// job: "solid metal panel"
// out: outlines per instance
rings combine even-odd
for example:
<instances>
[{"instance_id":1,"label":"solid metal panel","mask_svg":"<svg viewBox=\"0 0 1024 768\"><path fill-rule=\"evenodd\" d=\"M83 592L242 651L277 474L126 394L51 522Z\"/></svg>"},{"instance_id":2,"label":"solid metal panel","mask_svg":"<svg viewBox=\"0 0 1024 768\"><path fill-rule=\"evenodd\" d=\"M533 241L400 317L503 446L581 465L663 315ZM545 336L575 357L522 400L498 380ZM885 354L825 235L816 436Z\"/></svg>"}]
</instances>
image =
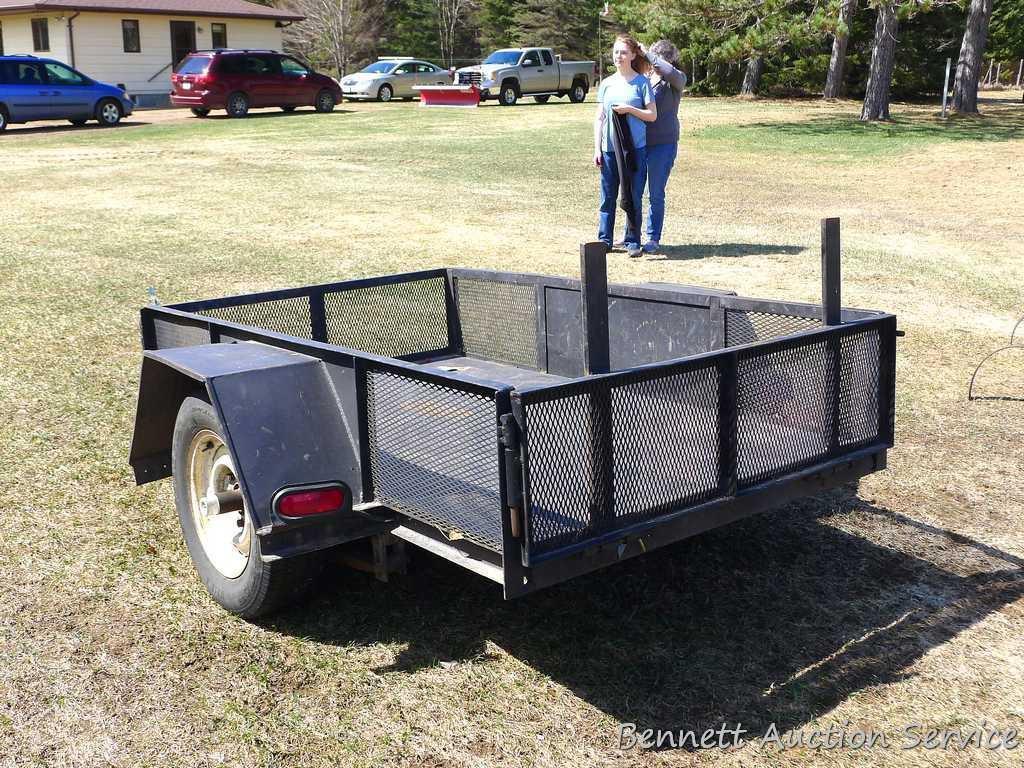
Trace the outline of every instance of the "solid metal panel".
<instances>
[{"instance_id":1,"label":"solid metal panel","mask_svg":"<svg viewBox=\"0 0 1024 768\"><path fill-rule=\"evenodd\" d=\"M170 444L177 413L184 398L194 391L206 391L200 382L147 355L143 357L133 437L129 457L138 485L171 476L171 463Z\"/></svg>"},{"instance_id":2,"label":"solid metal panel","mask_svg":"<svg viewBox=\"0 0 1024 768\"><path fill-rule=\"evenodd\" d=\"M712 330L710 306L697 306L645 299L623 297L609 288L608 310L610 367L614 371L704 353L711 349ZM548 357L548 373L574 378L584 375L581 294L577 291L548 287L545 292Z\"/></svg>"},{"instance_id":3,"label":"solid metal panel","mask_svg":"<svg viewBox=\"0 0 1024 768\"><path fill-rule=\"evenodd\" d=\"M359 467L355 447L349 439L334 386L322 361L306 358L292 363L229 373L209 378L207 384L235 462L235 467L258 528L282 523L272 515L271 504L275 493L283 487L337 481L345 482L355 493L359 487Z\"/></svg>"}]
</instances>

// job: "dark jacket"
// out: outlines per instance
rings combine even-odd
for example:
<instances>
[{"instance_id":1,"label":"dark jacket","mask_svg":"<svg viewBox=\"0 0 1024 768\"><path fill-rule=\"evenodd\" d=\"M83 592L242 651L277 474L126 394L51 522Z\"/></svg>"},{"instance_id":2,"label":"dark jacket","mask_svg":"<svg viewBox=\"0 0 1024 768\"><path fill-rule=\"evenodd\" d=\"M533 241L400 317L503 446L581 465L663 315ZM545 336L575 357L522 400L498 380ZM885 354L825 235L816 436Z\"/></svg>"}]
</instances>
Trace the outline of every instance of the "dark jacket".
<instances>
[{"instance_id":1,"label":"dark jacket","mask_svg":"<svg viewBox=\"0 0 1024 768\"><path fill-rule=\"evenodd\" d=\"M633 177L637 170L636 150L634 146L632 136L626 115L620 115L613 110L609 110L612 123L611 139L612 151L615 156L619 179L619 206L625 213L627 217L627 226L630 231L639 232L636 210L633 203Z\"/></svg>"}]
</instances>

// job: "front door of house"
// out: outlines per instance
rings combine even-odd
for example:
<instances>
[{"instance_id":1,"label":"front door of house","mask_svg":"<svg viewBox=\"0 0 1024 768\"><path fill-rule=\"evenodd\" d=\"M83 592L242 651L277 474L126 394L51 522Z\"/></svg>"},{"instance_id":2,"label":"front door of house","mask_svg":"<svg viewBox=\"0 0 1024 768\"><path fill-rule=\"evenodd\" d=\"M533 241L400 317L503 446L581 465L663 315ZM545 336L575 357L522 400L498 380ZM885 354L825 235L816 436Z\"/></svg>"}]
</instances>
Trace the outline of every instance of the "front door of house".
<instances>
[{"instance_id":1,"label":"front door of house","mask_svg":"<svg viewBox=\"0 0 1024 768\"><path fill-rule=\"evenodd\" d=\"M182 60L190 53L196 50L196 35L195 22L187 21L170 21L171 48L173 69L177 69Z\"/></svg>"}]
</instances>

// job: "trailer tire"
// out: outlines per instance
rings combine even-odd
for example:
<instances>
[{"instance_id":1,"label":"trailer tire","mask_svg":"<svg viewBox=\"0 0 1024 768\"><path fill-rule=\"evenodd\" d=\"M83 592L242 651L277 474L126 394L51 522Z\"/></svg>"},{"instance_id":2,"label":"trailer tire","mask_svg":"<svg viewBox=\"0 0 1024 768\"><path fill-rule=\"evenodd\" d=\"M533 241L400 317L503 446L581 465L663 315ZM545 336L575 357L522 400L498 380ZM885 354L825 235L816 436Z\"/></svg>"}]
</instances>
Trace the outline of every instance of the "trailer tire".
<instances>
[{"instance_id":1,"label":"trailer tire","mask_svg":"<svg viewBox=\"0 0 1024 768\"><path fill-rule=\"evenodd\" d=\"M318 553L268 562L261 560L260 536L255 534L253 523L248 510L206 517L206 523L198 522L205 513L196 506L197 481L205 485L203 462L212 462L209 477L214 478L217 472L226 473L229 481L234 467L217 414L209 402L195 397L186 397L179 410L172 439L172 463L174 496L182 532L194 566L211 597L226 610L247 619L263 616L297 601L307 593L310 585L325 561L323 554ZM214 538L210 531L200 529L214 519L232 523L241 529L235 540L248 541L245 553L236 543L239 557L229 561L228 570L209 540ZM209 457L199 455L212 452Z\"/></svg>"}]
</instances>

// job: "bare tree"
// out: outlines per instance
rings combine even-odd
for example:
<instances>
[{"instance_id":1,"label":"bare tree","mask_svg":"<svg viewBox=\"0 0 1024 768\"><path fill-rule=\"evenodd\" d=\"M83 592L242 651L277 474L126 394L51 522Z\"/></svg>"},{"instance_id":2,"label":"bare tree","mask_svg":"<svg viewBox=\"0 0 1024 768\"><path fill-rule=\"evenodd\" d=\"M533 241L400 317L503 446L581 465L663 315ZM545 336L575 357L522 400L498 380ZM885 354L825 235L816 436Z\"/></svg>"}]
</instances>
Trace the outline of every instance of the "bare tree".
<instances>
[{"instance_id":1,"label":"bare tree","mask_svg":"<svg viewBox=\"0 0 1024 768\"><path fill-rule=\"evenodd\" d=\"M898 30L898 20L895 4L896 0L882 0L877 7L877 16L868 81L860 119L865 121L890 119L889 110L891 83L895 60L896 37Z\"/></svg>"},{"instance_id":2,"label":"bare tree","mask_svg":"<svg viewBox=\"0 0 1024 768\"><path fill-rule=\"evenodd\" d=\"M472 0L432 0L438 12L438 23L439 39L442 57L446 66L451 67L454 63L454 51L456 36L456 31L464 14L468 11Z\"/></svg>"},{"instance_id":3,"label":"bare tree","mask_svg":"<svg viewBox=\"0 0 1024 768\"><path fill-rule=\"evenodd\" d=\"M341 76L346 74L352 58L351 41L353 34L353 0L293 0L293 8L306 17L305 21L289 27L288 40L290 45L309 59L319 58L318 54L326 54L327 59Z\"/></svg>"},{"instance_id":4,"label":"bare tree","mask_svg":"<svg viewBox=\"0 0 1024 768\"><path fill-rule=\"evenodd\" d=\"M952 104L953 110L960 113L978 113L977 96L981 66L987 42L988 30L993 8L993 0L971 0L956 72Z\"/></svg>"},{"instance_id":5,"label":"bare tree","mask_svg":"<svg viewBox=\"0 0 1024 768\"><path fill-rule=\"evenodd\" d=\"M834 37L832 51L824 93L824 99L834 99L845 95L845 72L846 54L850 30L857 5L857 0L842 0L837 26Z\"/></svg>"}]
</instances>

